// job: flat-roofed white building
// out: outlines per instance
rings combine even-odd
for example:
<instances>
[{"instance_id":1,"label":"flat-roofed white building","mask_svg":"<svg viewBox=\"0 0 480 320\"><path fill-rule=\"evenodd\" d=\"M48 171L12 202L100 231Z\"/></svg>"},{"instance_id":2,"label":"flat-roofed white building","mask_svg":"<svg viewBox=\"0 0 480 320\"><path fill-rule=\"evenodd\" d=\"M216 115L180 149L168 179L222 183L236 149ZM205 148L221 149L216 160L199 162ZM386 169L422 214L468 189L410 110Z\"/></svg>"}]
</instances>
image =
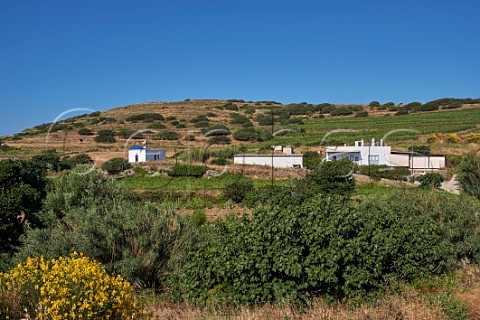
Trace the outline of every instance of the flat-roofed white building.
<instances>
[{"instance_id":1,"label":"flat-roofed white building","mask_svg":"<svg viewBox=\"0 0 480 320\"><path fill-rule=\"evenodd\" d=\"M369 144L365 144L363 140L355 141L355 146L330 146L326 147L326 161L339 160L346 158L359 165L391 165L390 154L391 156L391 147L384 145L383 138L378 145L373 138Z\"/></svg>"},{"instance_id":2,"label":"flat-roofed white building","mask_svg":"<svg viewBox=\"0 0 480 320\"><path fill-rule=\"evenodd\" d=\"M273 163L274 168L303 168L303 154L238 154L234 156L234 164L245 165L249 165L272 166Z\"/></svg>"},{"instance_id":3,"label":"flat-roofed white building","mask_svg":"<svg viewBox=\"0 0 480 320\"><path fill-rule=\"evenodd\" d=\"M165 160L166 158L166 150L162 149L148 148L145 142L144 146L135 145L128 150L128 159L129 163L137 163L150 161Z\"/></svg>"}]
</instances>

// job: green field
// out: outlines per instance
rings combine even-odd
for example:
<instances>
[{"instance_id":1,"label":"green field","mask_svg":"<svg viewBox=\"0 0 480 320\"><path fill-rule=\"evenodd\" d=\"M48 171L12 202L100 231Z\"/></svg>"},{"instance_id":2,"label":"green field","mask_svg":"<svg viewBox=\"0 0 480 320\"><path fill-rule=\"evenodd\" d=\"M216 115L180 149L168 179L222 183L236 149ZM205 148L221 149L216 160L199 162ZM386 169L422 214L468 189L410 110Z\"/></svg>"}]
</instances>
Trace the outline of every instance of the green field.
<instances>
[{"instance_id":1,"label":"green field","mask_svg":"<svg viewBox=\"0 0 480 320\"><path fill-rule=\"evenodd\" d=\"M336 117L320 119L304 119L305 123L302 127L306 133L297 133L285 136L277 136L273 139L277 145L318 146L324 138L323 145L344 143L353 144L354 140L377 138L375 139L385 138L388 145L396 145L409 140L417 140L420 135L424 135L441 133L445 134L474 129L480 124L480 108L470 108L457 110L417 113L400 116L375 116L363 118L347 117ZM271 140L266 143L256 143L255 147L265 147L271 144ZM282 127L275 127L275 131Z\"/></svg>"},{"instance_id":2,"label":"green field","mask_svg":"<svg viewBox=\"0 0 480 320\"><path fill-rule=\"evenodd\" d=\"M157 176L139 175L130 176L118 181L127 189L150 190L191 191L202 190L215 190L222 189L241 178L240 175L226 173L218 177L202 178L176 177ZM254 186L259 187L271 185L271 180L266 180L254 179L252 181ZM277 185L287 184L289 180L274 180L274 184Z\"/></svg>"}]
</instances>

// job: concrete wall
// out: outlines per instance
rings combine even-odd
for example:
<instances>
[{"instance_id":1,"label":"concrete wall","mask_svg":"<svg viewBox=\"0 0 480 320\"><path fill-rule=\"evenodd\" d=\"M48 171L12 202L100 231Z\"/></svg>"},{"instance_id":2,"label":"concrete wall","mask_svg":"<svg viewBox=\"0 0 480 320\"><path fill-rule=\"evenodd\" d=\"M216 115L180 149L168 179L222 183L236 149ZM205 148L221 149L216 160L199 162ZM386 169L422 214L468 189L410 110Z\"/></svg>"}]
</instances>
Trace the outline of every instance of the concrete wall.
<instances>
[{"instance_id":1,"label":"concrete wall","mask_svg":"<svg viewBox=\"0 0 480 320\"><path fill-rule=\"evenodd\" d=\"M266 154L262 155L252 154L240 154L234 156L234 164L245 165L251 165L272 166L272 155L268 155ZM303 155L299 154L293 155L273 155L273 166L278 168L282 168L303 167Z\"/></svg>"},{"instance_id":2,"label":"concrete wall","mask_svg":"<svg viewBox=\"0 0 480 320\"><path fill-rule=\"evenodd\" d=\"M393 153L391 157L392 166L399 166L408 167L412 169L440 169L445 167L445 156L441 155L414 155L407 153Z\"/></svg>"}]
</instances>

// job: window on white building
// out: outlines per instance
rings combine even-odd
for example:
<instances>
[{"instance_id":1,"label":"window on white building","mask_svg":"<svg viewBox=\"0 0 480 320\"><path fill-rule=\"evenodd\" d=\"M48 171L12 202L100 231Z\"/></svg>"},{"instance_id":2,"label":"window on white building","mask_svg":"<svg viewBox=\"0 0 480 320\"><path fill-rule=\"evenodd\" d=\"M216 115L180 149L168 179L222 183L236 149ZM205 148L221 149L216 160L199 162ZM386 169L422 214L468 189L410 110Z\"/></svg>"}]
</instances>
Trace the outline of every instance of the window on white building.
<instances>
[{"instance_id":1,"label":"window on white building","mask_svg":"<svg viewBox=\"0 0 480 320\"><path fill-rule=\"evenodd\" d=\"M368 161L369 165L379 165L379 155L369 155L368 157Z\"/></svg>"}]
</instances>

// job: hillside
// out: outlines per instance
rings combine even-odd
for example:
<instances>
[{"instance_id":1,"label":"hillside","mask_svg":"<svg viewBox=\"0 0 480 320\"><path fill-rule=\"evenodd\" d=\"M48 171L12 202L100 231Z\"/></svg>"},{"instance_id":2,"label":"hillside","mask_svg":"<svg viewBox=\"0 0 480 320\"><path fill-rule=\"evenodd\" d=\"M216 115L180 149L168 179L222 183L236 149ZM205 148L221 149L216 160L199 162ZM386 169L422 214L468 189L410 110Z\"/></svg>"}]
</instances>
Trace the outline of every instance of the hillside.
<instances>
[{"instance_id":1,"label":"hillside","mask_svg":"<svg viewBox=\"0 0 480 320\"><path fill-rule=\"evenodd\" d=\"M223 147L228 144L242 145L251 152L258 152L269 148L272 144L296 146L298 151L319 150L327 144L352 144L354 140L386 137L386 142L394 148L403 149L414 143L430 143L433 151L439 153L463 154L478 147L480 140L479 133L480 105L477 99L440 99L425 104L413 103L403 105L387 104L353 105L314 104L303 103L284 105L274 101L248 102L241 100L198 100L175 102L151 102L119 107L107 111L75 116L54 123L42 124L3 139L10 148L2 147L4 156L24 157L48 149L54 149L66 155L87 153L101 162L114 156L126 156L126 150L134 144L147 140L150 146L166 148L169 157L183 150L194 148ZM211 129L225 129L226 138L213 140L206 133ZM246 136L234 135L239 129L250 134ZM272 137L271 131L288 130Z\"/></svg>"}]
</instances>

